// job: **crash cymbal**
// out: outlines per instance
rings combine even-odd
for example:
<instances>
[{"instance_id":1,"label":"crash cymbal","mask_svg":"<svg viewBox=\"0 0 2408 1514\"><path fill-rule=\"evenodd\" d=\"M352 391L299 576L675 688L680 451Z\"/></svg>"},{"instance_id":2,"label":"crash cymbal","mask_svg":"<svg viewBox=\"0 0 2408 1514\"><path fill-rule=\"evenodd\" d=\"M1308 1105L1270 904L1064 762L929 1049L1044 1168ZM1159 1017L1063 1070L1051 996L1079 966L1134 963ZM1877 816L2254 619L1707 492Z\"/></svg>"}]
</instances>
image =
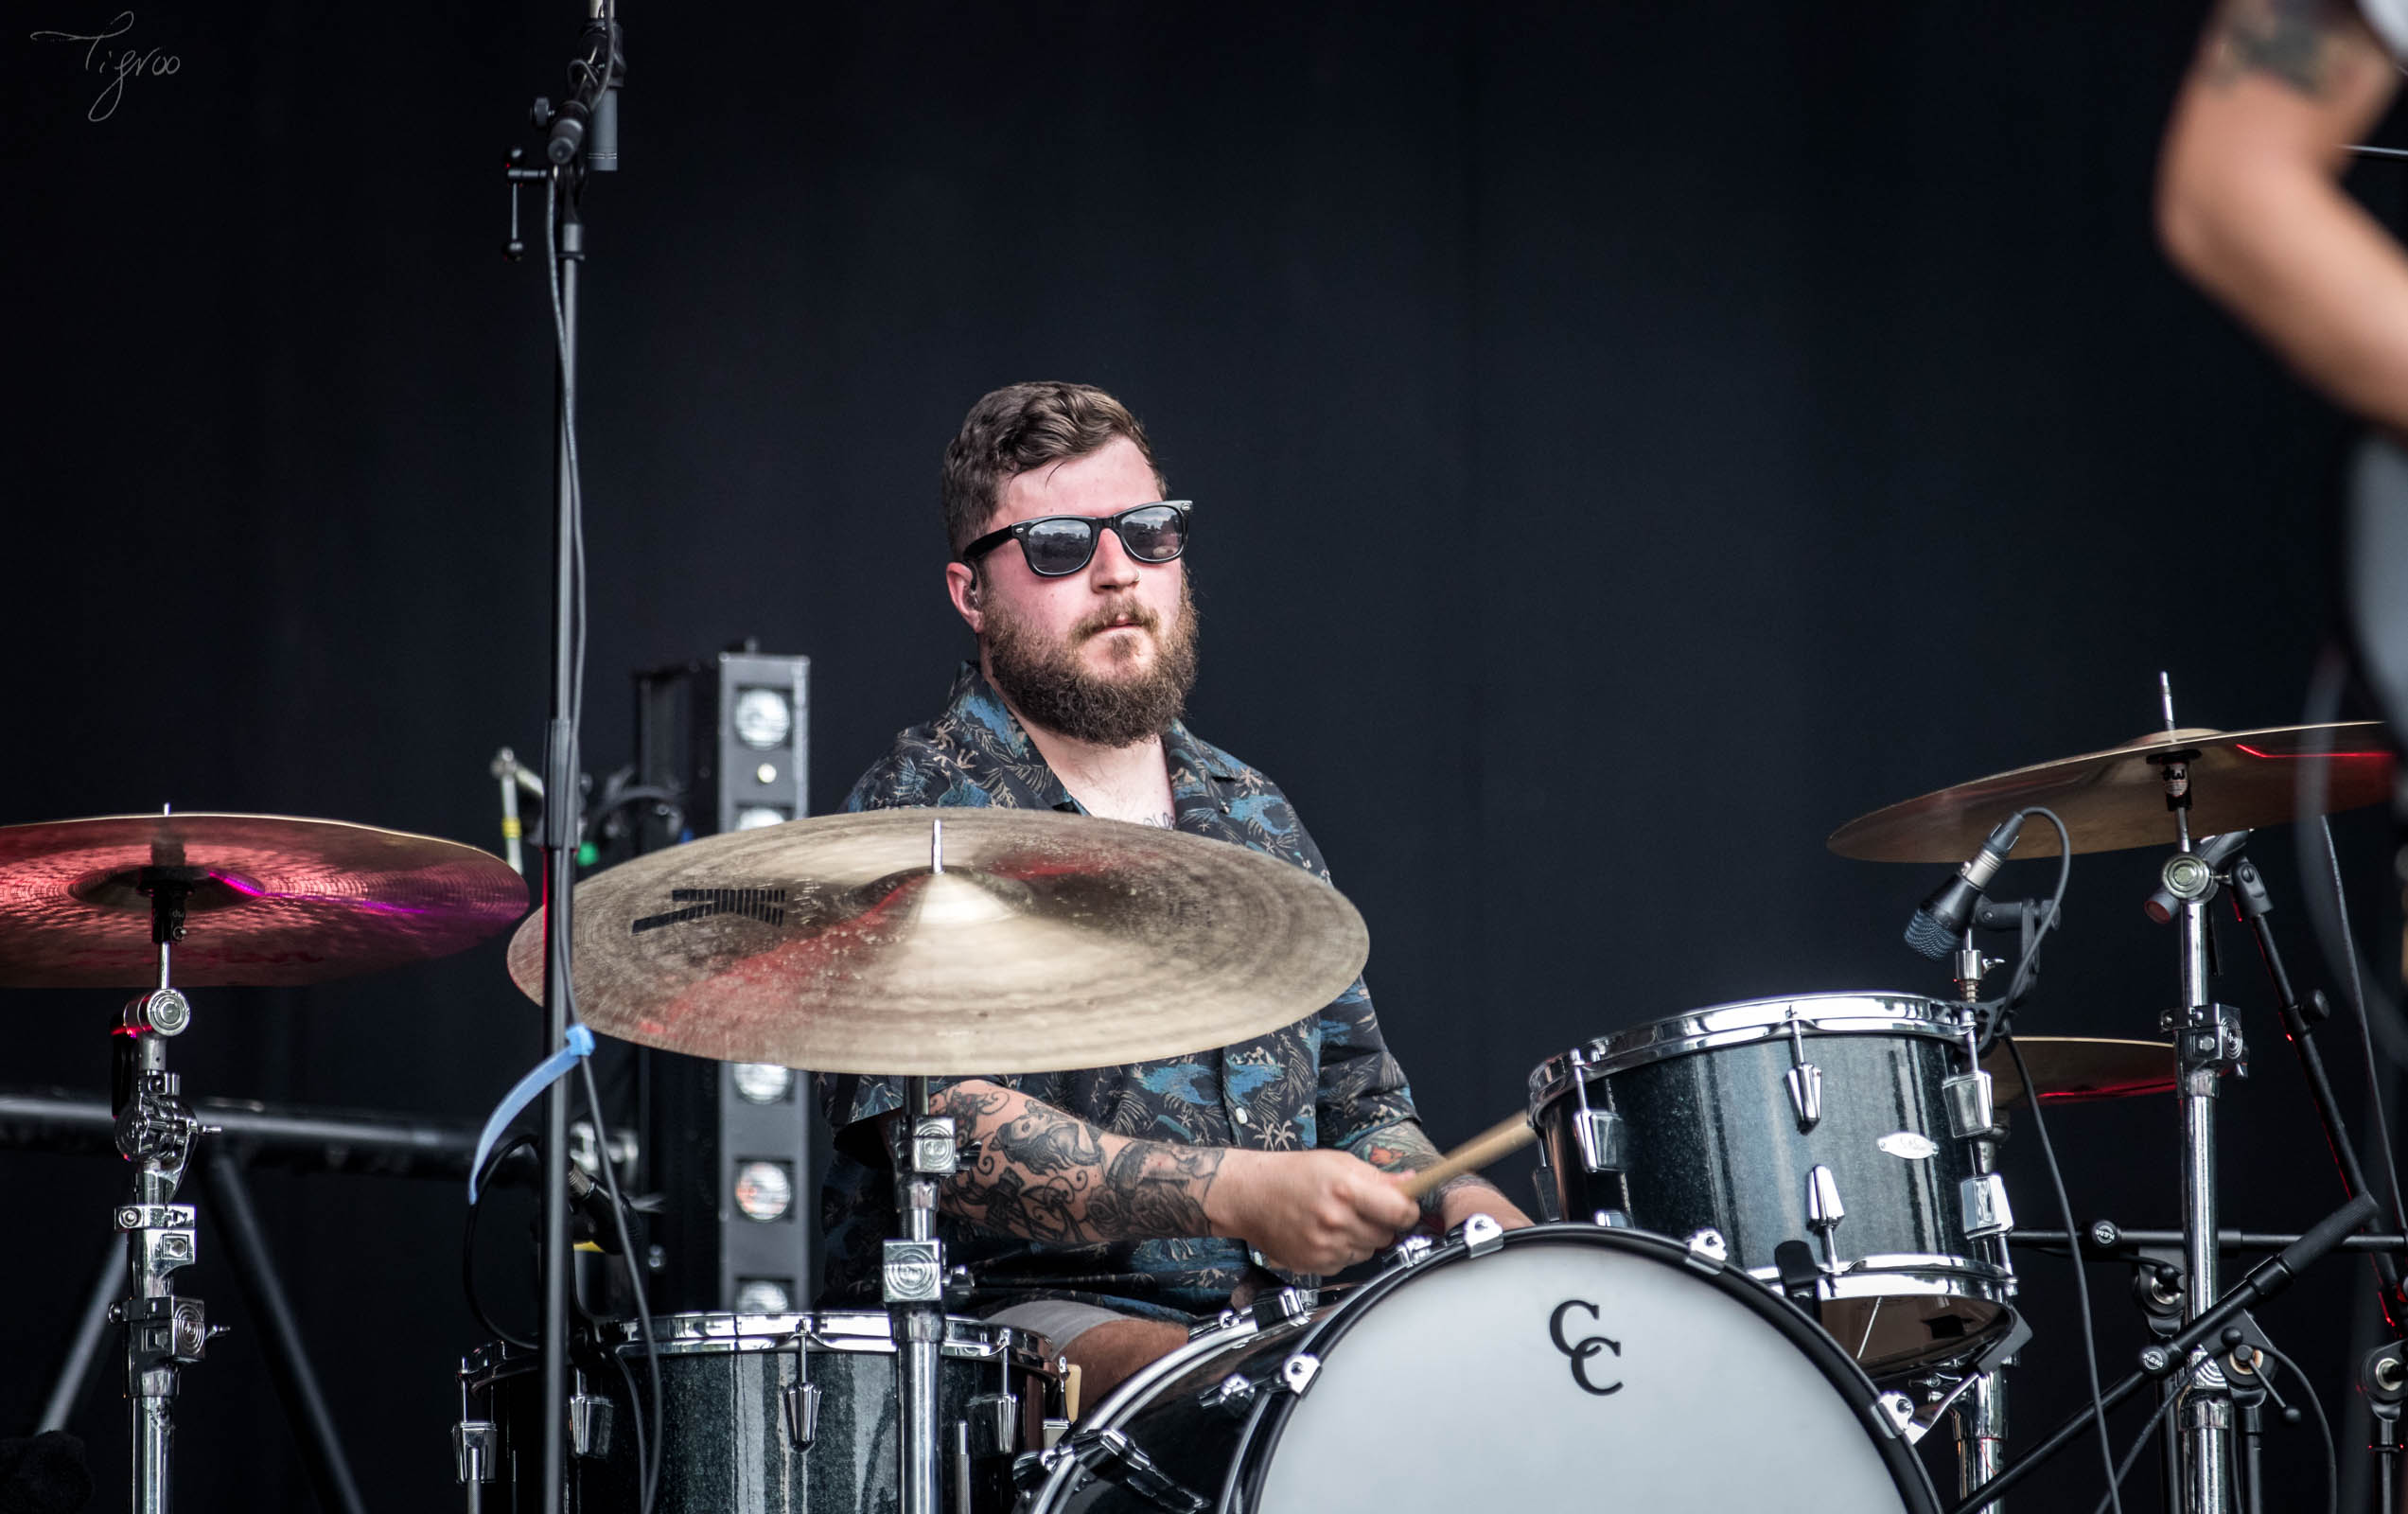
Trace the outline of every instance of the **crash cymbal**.
<instances>
[{"instance_id":1,"label":"crash cymbal","mask_svg":"<svg viewBox=\"0 0 2408 1514\"><path fill-rule=\"evenodd\" d=\"M185 904L186 937L173 949L173 980L179 985L303 985L457 952L512 924L528 907L524 882L500 859L475 848L439 838L324 819L220 813L179 813L107 817L0 827L0 987L134 987L155 982L159 960L151 938L151 899L139 889L146 867L199 870Z\"/></svg>"},{"instance_id":2,"label":"crash cymbal","mask_svg":"<svg viewBox=\"0 0 2408 1514\"><path fill-rule=\"evenodd\" d=\"M1046 811L942 808L829 816L713 836L639 858L585 880L574 893L574 978L580 1017L597 1032L708 1058L846 1072L898 1074L1004 1073L1110 1065L1220 1047L1265 1033L1320 1009L1349 985L1367 956L1367 933L1351 904L1310 872L1239 846L1152 827ZM511 976L531 997L540 994L541 914L523 924L510 946ZM941 871L932 869L932 823L941 821Z\"/></svg>"},{"instance_id":3,"label":"crash cymbal","mask_svg":"<svg viewBox=\"0 0 2408 1514\"><path fill-rule=\"evenodd\" d=\"M2086 1037L2015 1036L2016 1043L2048 1104L2132 1097L2169 1092L2176 1086L2174 1054L2170 1042ZM1982 1060L1982 1068L1993 1075L1995 1105L2003 1108L2025 1103L2027 1091L2005 1045L1998 1044Z\"/></svg>"},{"instance_id":4,"label":"crash cymbal","mask_svg":"<svg viewBox=\"0 0 2408 1514\"><path fill-rule=\"evenodd\" d=\"M2294 819L2301 760L2319 747L2330 748L2323 811L2335 813L2381 802L2390 796L2395 760L2379 721L2237 731L2187 730L2153 734L2111 749L2043 763L1939 790L1858 817L1830 836L1828 847L1841 856L1880 861L1960 864L2009 814L2026 805L2048 805L2066 822L2076 854L2176 844L2176 821L2166 806L2161 765L2173 753L2188 753L2191 795L2190 830L2194 836L2284 823ZM2013 854L2017 858L2055 856L2060 849L2054 828L2038 820L2024 826Z\"/></svg>"}]
</instances>

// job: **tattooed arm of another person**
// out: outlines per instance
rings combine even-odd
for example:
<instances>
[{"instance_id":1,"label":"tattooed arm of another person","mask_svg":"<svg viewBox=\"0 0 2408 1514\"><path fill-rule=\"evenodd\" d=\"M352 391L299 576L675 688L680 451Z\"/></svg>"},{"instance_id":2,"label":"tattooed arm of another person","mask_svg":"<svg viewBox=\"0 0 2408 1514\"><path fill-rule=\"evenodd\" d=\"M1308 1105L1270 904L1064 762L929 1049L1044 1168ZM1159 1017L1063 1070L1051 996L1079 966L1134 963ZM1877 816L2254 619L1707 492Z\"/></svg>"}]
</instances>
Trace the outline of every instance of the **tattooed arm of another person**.
<instances>
[{"instance_id":1,"label":"tattooed arm of another person","mask_svg":"<svg viewBox=\"0 0 2408 1514\"><path fill-rule=\"evenodd\" d=\"M1464 1173L1444 1183L1420 1200L1426 1228L1442 1233L1475 1214L1487 1214L1508 1230L1531 1225L1530 1218L1485 1178L1473 1173ZM1441 1160L1441 1154L1418 1124L1409 1120L1373 1130L1359 1138L1348 1150L1369 1164L1386 1171L1400 1173L1430 1170Z\"/></svg>"},{"instance_id":2,"label":"tattooed arm of another person","mask_svg":"<svg viewBox=\"0 0 2408 1514\"><path fill-rule=\"evenodd\" d=\"M1337 1151L1267 1152L1149 1141L1111 1134L1017 1091L975 1079L950 1086L931 1100L931 1112L952 1118L962 1139L978 1143L977 1156L939 1188L939 1204L946 1212L989 1229L1041 1241L1072 1243L1192 1237L1240 1238L1286 1271L1327 1275L1365 1258L1417 1223L1418 1209L1397 1181L1354 1154Z\"/></svg>"},{"instance_id":3,"label":"tattooed arm of another person","mask_svg":"<svg viewBox=\"0 0 2408 1514\"><path fill-rule=\"evenodd\" d=\"M2171 118L2160 164L2156 213L2161 240L2177 267L2237 314L2334 400L2397 431L2408 431L2408 255L2337 183L2346 162L2343 150L2378 120L2397 90L2397 67L2349 0L2220 0Z\"/></svg>"}]
</instances>

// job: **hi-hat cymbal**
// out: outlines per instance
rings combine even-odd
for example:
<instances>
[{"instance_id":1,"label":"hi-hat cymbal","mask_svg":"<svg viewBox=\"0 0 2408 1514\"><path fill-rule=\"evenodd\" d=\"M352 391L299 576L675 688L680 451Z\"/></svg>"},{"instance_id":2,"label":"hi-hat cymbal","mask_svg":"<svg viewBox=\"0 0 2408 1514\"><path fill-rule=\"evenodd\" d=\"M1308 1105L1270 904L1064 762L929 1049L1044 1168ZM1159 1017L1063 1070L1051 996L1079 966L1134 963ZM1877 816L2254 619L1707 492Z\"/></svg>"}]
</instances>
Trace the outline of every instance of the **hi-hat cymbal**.
<instances>
[{"instance_id":1,"label":"hi-hat cymbal","mask_svg":"<svg viewBox=\"0 0 2408 1514\"><path fill-rule=\"evenodd\" d=\"M2295 818L2300 763L2318 749L2329 749L2323 811L2331 814L2382 802L2390 796L2395 760L2380 722L2365 721L2228 732L2197 729L2155 733L2110 749L2047 762L1944 788L1869 813L1837 829L1827 841L1833 853L1864 860L1930 863L1962 863L2006 816L2027 805L2048 805L2065 821L2076 854L2176 844L2176 821L2166 806L2161 765L2175 753L2188 753L2192 805L2189 823L2194 836L2284 823ZM2013 852L2015 858L2055 856L2060 847L2054 828L2040 820L2025 824Z\"/></svg>"},{"instance_id":2,"label":"hi-hat cymbal","mask_svg":"<svg viewBox=\"0 0 2408 1514\"><path fill-rule=\"evenodd\" d=\"M439 838L324 819L220 813L183 813L107 817L0 827L0 987L139 987L155 982L159 960L151 938L151 898L139 890L145 868L198 870L185 904L187 935L172 951L173 979L178 985L303 985L457 952L510 924L527 909L526 886L504 862L476 848Z\"/></svg>"},{"instance_id":3,"label":"hi-hat cymbal","mask_svg":"<svg viewBox=\"0 0 2408 1514\"><path fill-rule=\"evenodd\" d=\"M1157 828L1048 811L942 808L829 816L710 837L639 858L584 881L573 895L575 983L579 1015L595 1030L648 1046L725 1061L775 1063L824 1071L893 1074L1008 1073L1112 1065L1229 1045L1283 1027L1326 1005L1351 983L1368 954L1365 926L1343 895L1302 869L1239 846ZM531 997L541 993L541 914L522 924L510 950L511 976ZM932 867L932 832L941 822L941 871Z\"/></svg>"},{"instance_id":4,"label":"hi-hat cymbal","mask_svg":"<svg viewBox=\"0 0 2408 1514\"><path fill-rule=\"evenodd\" d=\"M2170 1043L2144 1040L2015 1035L2014 1039L2046 1103L2051 1104L2140 1096L2171 1091L2176 1085L2174 1049ZM1982 1060L1982 1068L1993 1075L1995 1105L2003 1108L2026 1103L2027 1089L2005 1045L1999 1043Z\"/></svg>"}]
</instances>

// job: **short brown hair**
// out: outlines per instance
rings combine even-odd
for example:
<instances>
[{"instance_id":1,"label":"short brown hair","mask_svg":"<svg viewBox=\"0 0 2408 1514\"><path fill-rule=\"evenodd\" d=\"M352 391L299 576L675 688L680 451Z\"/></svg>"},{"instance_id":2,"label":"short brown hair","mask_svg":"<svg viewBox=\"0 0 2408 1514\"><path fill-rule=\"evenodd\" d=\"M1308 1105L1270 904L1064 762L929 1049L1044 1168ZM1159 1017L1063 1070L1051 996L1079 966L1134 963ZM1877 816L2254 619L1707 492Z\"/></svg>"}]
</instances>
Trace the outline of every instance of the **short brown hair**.
<instances>
[{"instance_id":1,"label":"short brown hair","mask_svg":"<svg viewBox=\"0 0 2408 1514\"><path fill-rule=\"evenodd\" d=\"M1134 443L1162 488L1163 473L1142 426L1124 405L1098 387L1060 381L1035 381L1009 385L987 394L973 406L944 454L940 478L940 498L949 548L957 554L979 534L999 506L1001 491L1011 477L1042 465L1082 457L1100 449L1117 436Z\"/></svg>"}]
</instances>

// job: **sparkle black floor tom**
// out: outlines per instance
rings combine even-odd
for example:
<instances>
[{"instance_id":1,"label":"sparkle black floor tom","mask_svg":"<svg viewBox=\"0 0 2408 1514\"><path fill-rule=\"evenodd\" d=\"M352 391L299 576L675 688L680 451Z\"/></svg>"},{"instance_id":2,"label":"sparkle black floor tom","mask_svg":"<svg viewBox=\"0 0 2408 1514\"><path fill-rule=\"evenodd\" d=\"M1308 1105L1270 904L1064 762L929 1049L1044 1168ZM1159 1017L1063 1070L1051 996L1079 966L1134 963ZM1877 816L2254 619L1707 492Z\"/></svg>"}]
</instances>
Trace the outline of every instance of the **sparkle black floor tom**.
<instances>
[{"instance_id":1,"label":"sparkle black floor tom","mask_svg":"<svg viewBox=\"0 0 2408 1514\"><path fill-rule=\"evenodd\" d=\"M827 1312L804 1314L677 1313L655 1317L655 1351L660 1372L665 1444L656 1514L801 1514L821 1510L887 1514L898 1507L894 1354L888 1315L878 1312ZM948 1481L965 1484L975 1514L1005 1514L1014 1501L1012 1460L1046 1444L1047 1419L1063 1416L1062 1362L1041 1336L973 1319L950 1317L940 1369L940 1427ZM632 1322L613 1322L581 1344L575 1363L582 1403L572 1403L569 1508L575 1514L638 1514L637 1417L649 1405L649 1368ZM488 1441L482 1508L517 1514L540 1510L540 1371L534 1352L490 1344L465 1360L461 1378L467 1423Z\"/></svg>"}]
</instances>

